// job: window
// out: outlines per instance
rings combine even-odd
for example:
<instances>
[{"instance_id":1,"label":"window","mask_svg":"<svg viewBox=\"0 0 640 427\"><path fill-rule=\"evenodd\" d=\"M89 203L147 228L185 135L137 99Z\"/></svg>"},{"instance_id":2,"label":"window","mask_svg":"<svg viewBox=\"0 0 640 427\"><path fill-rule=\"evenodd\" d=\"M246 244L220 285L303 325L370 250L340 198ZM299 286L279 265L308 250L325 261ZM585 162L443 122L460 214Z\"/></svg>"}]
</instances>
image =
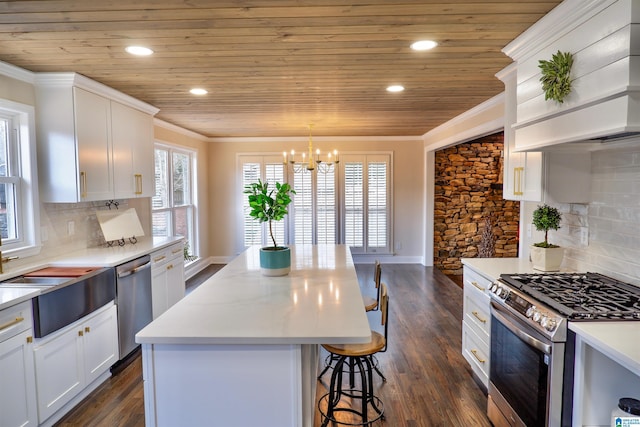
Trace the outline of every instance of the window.
<instances>
[{"instance_id":1,"label":"window","mask_svg":"<svg viewBox=\"0 0 640 427\"><path fill-rule=\"evenodd\" d=\"M248 201L248 197L243 193L245 186L249 185L256 182L260 179L268 182L270 186L274 186L275 182L286 182L284 178L284 166L282 162L282 157L274 156L246 156L244 155L240 157L240 162L242 174L241 184L242 188L243 225L243 246L247 247L253 245L272 245L268 229L268 223L262 223L256 220L249 215L250 211ZM276 241L279 245L288 244L288 233L286 233L286 226L287 218L282 221L277 221L273 223L273 230Z\"/></svg>"},{"instance_id":2,"label":"window","mask_svg":"<svg viewBox=\"0 0 640 427\"><path fill-rule=\"evenodd\" d=\"M344 214L343 220L344 238L345 243L351 247L354 253L368 253L391 252L391 185L390 181L391 171L391 154L380 154L350 155L341 155L341 162L344 179L344 200L343 204Z\"/></svg>"},{"instance_id":3,"label":"window","mask_svg":"<svg viewBox=\"0 0 640 427\"><path fill-rule=\"evenodd\" d=\"M322 168L311 171L304 169L287 171L295 193L286 221L278 223L278 242L304 244L343 243L349 245L354 253L390 253L392 248L391 235L391 153L383 154L342 154L338 169L332 168L326 170ZM285 167L280 156L244 156L240 158L243 186L261 178L283 182ZM244 245L265 244L266 229L248 215L248 202L245 197L243 203ZM284 240L286 230L290 239Z\"/></svg>"},{"instance_id":4,"label":"window","mask_svg":"<svg viewBox=\"0 0 640 427\"><path fill-rule=\"evenodd\" d=\"M0 235L2 239L2 249L5 254L10 253L17 256L33 255L38 253L39 240L36 231L39 221L37 206L37 178L35 170L35 155L33 121L34 114L32 107L0 99Z\"/></svg>"},{"instance_id":5,"label":"window","mask_svg":"<svg viewBox=\"0 0 640 427\"><path fill-rule=\"evenodd\" d=\"M197 240L195 239L196 209L194 182L195 182L195 163L196 153L193 151L161 144L156 144L155 153L155 181L156 193L152 200L152 236L183 236L189 246L189 254L197 254Z\"/></svg>"}]
</instances>

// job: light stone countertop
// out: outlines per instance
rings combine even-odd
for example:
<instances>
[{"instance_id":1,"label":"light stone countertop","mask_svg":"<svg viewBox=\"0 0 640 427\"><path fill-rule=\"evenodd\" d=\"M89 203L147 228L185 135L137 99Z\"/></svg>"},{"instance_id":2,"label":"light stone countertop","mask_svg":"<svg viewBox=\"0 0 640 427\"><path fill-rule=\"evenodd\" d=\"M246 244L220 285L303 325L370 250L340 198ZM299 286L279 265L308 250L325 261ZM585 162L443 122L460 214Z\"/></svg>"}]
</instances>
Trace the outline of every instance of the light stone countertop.
<instances>
[{"instance_id":1,"label":"light stone countertop","mask_svg":"<svg viewBox=\"0 0 640 427\"><path fill-rule=\"evenodd\" d=\"M569 329L573 331L582 338L582 340L608 357L631 371L636 375L640 376L640 323L636 321L608 321L604 322L569 322Z\"/></svg>"},{"instance_id":2,"label":"light stone countertop","mask_svg":"<svg viewBox=\"0 0 640 427\"><path fill-rule=\"evenodd\" d=\"M539 272L533 269L531 262L527 259L511 257L513 258L462 258L463 265L467 265L477 272L481 274L491 281L497 280L501 274L530 273L534 273Z\"/></svg>"},{"instance_id":3,"label":"light stone countertop","mask_svg":"<svg viewBox=\"0 0 640 427\"><path fill-rule=\"evenodd\" d=\"M362 343L370 341L370 328L365 312L357 276L349 248L345 245L291 246L291 271L287 276L275 277L262 276L259 267L259 247L251 247L152 322L136 335L136 342L146 344L309 344L332 343Z\"/></svg>"},{"instance_id":4,"label":"light stone countertop","mask_svg":"<svg viewBox=\"0 0 640 427\"><path fill-rule=\"evenodd\" d=\"M125 246L88 248L61 255L59 257L36 261L32 264L23 266L18 269L13 269L0 275L0 282L38 269L50 266L73 266L84 267L88 266L105 267L113 267L160 249L164 248L182 240L180 237L155 237L153 238L142 239L136 244L127 243ZM40 294L40 288L34 287L12 287L0 285L0 310L30 299Z\"/></svg>"}]
</instances>

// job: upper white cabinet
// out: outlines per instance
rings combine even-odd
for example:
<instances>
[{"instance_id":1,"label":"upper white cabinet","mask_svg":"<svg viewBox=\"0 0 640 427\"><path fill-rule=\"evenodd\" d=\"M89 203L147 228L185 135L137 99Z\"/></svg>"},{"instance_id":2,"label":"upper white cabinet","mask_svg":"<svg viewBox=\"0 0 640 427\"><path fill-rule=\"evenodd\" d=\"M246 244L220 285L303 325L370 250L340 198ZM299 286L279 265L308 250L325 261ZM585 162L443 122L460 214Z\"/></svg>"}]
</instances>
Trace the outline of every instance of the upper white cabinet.
<instances>
[{"instance_id":1,"label":"upper white cabinet","mask_svg":"<svg viewBox=\"0 0 640 427\"><path fill-rule=\"evenodd\" d=\"M159 110L149 105L74 73L42 73L36 77L38 158L41 199L46 202L77 202L153 196L154 190L153 129L153 115Z\"/></svg>"},{"instance_id":2,"label":"upper white cabinet","mask_svg":"<svg viewBox=\"0 0 640 427\"><path fill-rule=\"evenodd\" d=\"M496 75L505 83L505 110L503 175L503 198L509 200L542 201L542 174L543 170L542 153L538 152L515 152L515 131L512 126L516 121L516 68L514 63Z\"/></svg>"}]
</instances>

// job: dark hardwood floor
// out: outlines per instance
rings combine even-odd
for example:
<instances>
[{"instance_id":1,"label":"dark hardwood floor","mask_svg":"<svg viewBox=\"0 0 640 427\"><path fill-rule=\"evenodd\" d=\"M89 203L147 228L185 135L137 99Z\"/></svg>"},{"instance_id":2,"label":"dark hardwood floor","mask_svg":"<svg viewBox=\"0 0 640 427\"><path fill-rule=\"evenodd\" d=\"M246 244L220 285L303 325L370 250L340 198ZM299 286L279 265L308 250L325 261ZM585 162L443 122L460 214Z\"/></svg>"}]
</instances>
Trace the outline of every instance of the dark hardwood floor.
<instances>
[{"instance_id":1,"label":"dark hardwood floor","mask_svg":"<svg viewBox=\"0 0 640 427\"><path fill-rule=\"evenodd\" d=\"M437 270L417 265L382 264L382 281L388 285L390 298L389 345L387 352L378 355L380 366L387 379L386 383L374 374L375 393L384 401L385 419L375 425L394 427L463 426L491 426L486 416L486 396L473 379L470 369L461 354L462 289ZM144 411L141 369L141 358L137 355L131 363L101 386L59 422L55 426L119 426L135 427L144 426ZM373 265L357 265L356 269L364 293L373 293ZM330 379L329 370L318 383L318 397L325 393ZM373 327L380 321L375 312L369 316ZM201 276L189 284L191 288L202 282ZM320 426L320 414L316 410L315 425ZM213 417L211 427L227 427L216 425ZM210 273L218 270L212 267Z\"/></svg>"}]
</instances>

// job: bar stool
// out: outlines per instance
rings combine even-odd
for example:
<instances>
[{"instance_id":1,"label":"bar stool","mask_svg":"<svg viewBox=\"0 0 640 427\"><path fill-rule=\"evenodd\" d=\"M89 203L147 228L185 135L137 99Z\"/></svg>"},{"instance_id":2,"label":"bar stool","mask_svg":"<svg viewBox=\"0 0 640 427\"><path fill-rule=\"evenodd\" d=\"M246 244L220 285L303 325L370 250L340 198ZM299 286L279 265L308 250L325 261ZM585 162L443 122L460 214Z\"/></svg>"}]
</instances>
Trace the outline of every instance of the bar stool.
<instances>
[{"instance_id":1,"label":"bar stool","mask_svg":"<svg viewBox=\"0 0 640 427\"><path fill-rule=\"evenodd\" d=\"M376 260L374 266L374 284L376 291L376 297L366 296L363 297L363 303L367 312L379 310L380 298L381 270L381 265L378 259ZM317 378L320 379L326 372L330 368L331 368L338 359L338 356L334 354L329 354L325 360L325 366ZM380 372L378 361L372 356L371 362L372 362L374 369L383 380L386 381L386 377Z\"/></svg>"},{"instance_id":2,"label":"bar stool","mask_svg":"<svg viewBox=\"0 0 640 427\"><path fill-rule=\"evenodd\" d=\"M372 362L372 356L377 353L386 350L388 339L388 304L389 298L386 285L381 283L380 288L381 293L380 300L381 323L384 327L384 334L372 330L371 334L372 338L370 342L365 344L323 344L322 347L332 355L337 355L337 360L330 381L329 391L319 399L318 408L323 419L322 427L328 426L329 422L340 424L356 426L368 426L383 417L384 411L383 403L374 393L372 373L374 369ZM360 418L359 422L339 419L341 413L352 414ZM343 372L348 372L350 377L349 389L344 387L343 380ZM356 388L354 378L357 372L360 378L360 389ZM341 405L342 398L351 398L352 405ZM349 370L345 370L345 363L349 366ZM356 409L358 400L360 408Z\"/></svg>"}]
</instances>

